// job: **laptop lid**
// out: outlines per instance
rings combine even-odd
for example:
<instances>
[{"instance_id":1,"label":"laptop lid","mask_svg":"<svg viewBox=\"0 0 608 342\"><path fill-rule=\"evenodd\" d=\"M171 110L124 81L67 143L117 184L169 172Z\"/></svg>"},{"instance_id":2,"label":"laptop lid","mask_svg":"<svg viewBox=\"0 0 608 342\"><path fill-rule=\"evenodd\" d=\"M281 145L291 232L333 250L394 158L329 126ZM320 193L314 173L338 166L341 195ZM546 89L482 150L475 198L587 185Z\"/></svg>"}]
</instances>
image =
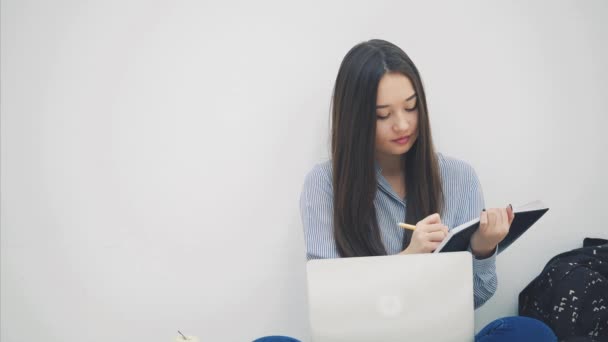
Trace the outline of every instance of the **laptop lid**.
<instances>
[{"instance_id":1,"label":"laptop lid","mask_svg":"<svg viewBox=\"0 0 608 342\"><path fill-rule=\"evenodd\" d=\"M307 264L309 316L314 342L427 341L474 341L474 312L472 258L470 252L450 252L452 253L401 255L310 260Z\"/></svg>"}]
</instances>

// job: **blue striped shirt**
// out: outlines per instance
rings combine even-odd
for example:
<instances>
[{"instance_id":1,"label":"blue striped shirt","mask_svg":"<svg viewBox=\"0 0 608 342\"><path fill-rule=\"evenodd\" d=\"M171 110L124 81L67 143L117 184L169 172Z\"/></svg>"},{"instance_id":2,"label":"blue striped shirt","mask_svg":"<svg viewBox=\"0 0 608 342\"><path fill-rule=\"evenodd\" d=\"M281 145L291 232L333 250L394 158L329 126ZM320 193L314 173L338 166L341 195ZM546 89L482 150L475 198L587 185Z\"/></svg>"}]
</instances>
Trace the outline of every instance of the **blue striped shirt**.
<instances>
[{"instance_id":1,"label":"blue striped shirt","mask_svg":"<svg viewBox=\"0 0 608 342\"><path fill-rule=\"evenodd\" d=\"M333 201L332 164L330 160L316 165L306 176L300 199L300 209L307 251L307 259L340 258L333 235ZM468 163L437 153L444 194L444 207L440 221L450 229L479 216L484 206L483 192L474 169ZM405 217L407 202L396 194L382 174L379 164L375 163L378 187L374 201L381 237L388 255L396 254L402 251L403 229L397 226L396 222L402 222ZM482 259L473 258L474 307L478 308L496 292L497 282L495 261L496 254L488 258ZM417 222L407 222L413 224Z\"/></svg>"}]
</instances>

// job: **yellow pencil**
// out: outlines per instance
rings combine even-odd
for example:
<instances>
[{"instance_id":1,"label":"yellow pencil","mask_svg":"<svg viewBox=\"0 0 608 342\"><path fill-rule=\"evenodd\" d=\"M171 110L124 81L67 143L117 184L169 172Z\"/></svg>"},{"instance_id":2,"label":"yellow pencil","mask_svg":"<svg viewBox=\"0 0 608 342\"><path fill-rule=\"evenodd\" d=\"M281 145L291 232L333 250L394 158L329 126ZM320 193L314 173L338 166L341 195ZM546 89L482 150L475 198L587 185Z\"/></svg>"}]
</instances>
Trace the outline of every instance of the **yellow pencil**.
<instances>
[{"instance_id":1,"label":"yellow pencil","mask_svg":"<svg viewBox=\"0 0 608 342\"><path fill-rule=\"evenodd\" d=\"M416 226L400 222L398 222L398 226L402 228L408 229L414 231L416 228Z\"/></svg>"}]
</instances>

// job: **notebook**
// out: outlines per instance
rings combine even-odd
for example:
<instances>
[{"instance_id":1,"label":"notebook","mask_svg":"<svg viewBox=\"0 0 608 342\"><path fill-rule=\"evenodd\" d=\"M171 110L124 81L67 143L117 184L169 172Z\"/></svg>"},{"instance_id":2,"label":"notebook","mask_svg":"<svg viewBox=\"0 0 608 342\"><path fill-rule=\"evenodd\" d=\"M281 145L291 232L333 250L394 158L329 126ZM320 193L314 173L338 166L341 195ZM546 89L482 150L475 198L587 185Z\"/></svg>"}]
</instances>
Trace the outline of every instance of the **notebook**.
<instances>
[{"instance_id":1,"label":"notebook","mask_svg":"<svg viewBox=\"0 0 608 342\"><path fill-rule=\"evenodd\" d=\"M540 201L535 201L514 209L514 219L510 227L507 236L498 245L498 249L497 253L501 253L538 221L549 209ZM461 251L467 251L472 234L478 229L480 219L479 217L470 221L451 229L447 236L433 253Z\"/></svg>"},{"instance_id":2,"label":"notebook","mask_svg":"<svg viewBox=\"0 0 608 342\"><path fill-rule=\"evenodd\" d=\"M467 252L399 255L309 260L307 265L308 301L310 324L313 342L402 342L406 341L461 342L474 340L474 308L472 254Z\"/></svg>"}]
</instances>

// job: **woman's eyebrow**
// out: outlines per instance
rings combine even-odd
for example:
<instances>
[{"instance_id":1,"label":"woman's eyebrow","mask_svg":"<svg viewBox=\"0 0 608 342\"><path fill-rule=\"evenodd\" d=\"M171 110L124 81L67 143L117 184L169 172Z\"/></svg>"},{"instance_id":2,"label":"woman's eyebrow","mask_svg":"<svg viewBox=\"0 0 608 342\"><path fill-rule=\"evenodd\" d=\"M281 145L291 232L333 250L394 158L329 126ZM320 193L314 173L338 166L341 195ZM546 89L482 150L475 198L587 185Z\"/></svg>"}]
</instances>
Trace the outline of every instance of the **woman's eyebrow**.
<instances>
[{"instance_id":1,"label":"woman's eyebrow","mask_svg":"<svg viewBox=\"0 0 608 342\"><path fill-rule=\"evenodd\" d=\"M389 105L378 105L377 104L376 109L379 109L389 107ZM414 98L417 94L415 93L409 97L408 98L403 101L406 102Z\"/></svg>"}]
</instances>

